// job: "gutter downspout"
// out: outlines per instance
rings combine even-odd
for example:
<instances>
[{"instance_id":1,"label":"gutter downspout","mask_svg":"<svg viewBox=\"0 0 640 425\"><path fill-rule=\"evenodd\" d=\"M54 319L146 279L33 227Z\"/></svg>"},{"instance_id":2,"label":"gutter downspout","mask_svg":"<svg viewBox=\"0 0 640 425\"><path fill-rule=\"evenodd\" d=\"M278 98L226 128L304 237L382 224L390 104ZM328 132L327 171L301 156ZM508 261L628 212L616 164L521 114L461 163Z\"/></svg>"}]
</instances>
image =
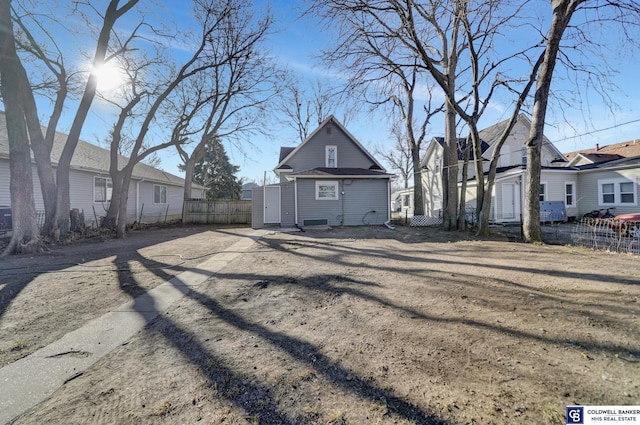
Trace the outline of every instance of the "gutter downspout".
<instances>
[{"instance_id":1,"label":"gutter downspout","mask_svg":"<svg viewBox=\"0 0 640 425\"><path fill-rule=\"evenodd\" d=\"M387 188L387 193L388 213L388 219L384 224L386 227L392 230L395 230L395 227L390 225L391 219L391 197L390 199L391 194L390 179L388 179Z\"/></svg>"},{"instance_id":2,"label":"gutter downspout","mask_svg":"<svg viewBox=\"0 0 640 425\"><path fill-rule=\"evenodd\" d=\"M144 182L145 181L144 177L143 179L137 181L136 184L136 213L135 217L138 218L140 214L140 199L139 201L140 195L140 183Z\"/></svg>"},{"instance_id":3,"label":"gutter downspout","mask_svg":"<svg viewBox=\"0 0 640 425\"><path fill-rule=\"evenodd\" d=\"M297 179L298 178L294 177L294 222L295 226L301 229L298 222L298 192Z\"/></svg>"}]
</instances>

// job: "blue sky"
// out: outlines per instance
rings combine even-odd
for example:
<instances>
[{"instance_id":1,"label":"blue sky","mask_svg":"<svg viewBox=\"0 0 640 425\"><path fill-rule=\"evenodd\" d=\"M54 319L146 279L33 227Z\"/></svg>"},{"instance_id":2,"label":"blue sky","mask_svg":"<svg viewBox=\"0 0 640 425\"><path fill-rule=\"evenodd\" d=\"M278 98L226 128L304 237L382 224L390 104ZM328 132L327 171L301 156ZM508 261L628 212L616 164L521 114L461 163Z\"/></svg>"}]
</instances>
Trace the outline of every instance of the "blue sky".
<instances>
[{"instance_id":1,"label":"blue sky","mask_svg":"<svg viewBox=\"0 0 640 425\"><path fill-rule=\"evenodd\" d=\"M613 79L620 89L609 93L618 104L620 110L612 111L584 86L576 99L565 99L566 103L562 108L554 107L548 111L546 135L563 152L594 147L598 142L601 146L640 138L640 85L636 81L637 53L626 50L613 54L609 61L619 72ZM267 48L280 64L295 72L300 79L311 82L320 77L327 78L334 74L317 65L316 55L325 47L332 43L332 33L320 30L320 25L307 18L299 18L300 1L272 1L271 7L276 19L276 31L270 38ZM232 162L241 168L238 176L261 183L265 172L269 175L277 163L280 146L294 146L297 138L291 131L274 122L272 132L278 134L277 138L252 137L251 142L253 146L245 145L244 155L231 144L226 147ZM366 148L373 150L374 146L391 146L393 142L386 119L382 113L375 117L363 113L347 123L347 128ZM82 139L94 143L96 139L104 137L115 118L109 116L106 106L95 101L82 134ZM179 21L189 16L189 11L182 2L170 2L168 6L155 10L156 19L161 19L166 14ZM489 126L508 117L509 111L507 106L495 104L481 121L481 127ZM178 168L178 157L172 149L159 153L162 168L173 174L182 175ZM430 128L429 137L441 136L444 130L440 119L436 119ZM64 132L68 130L72 116L68 115L58 130ZM558 79L553 88L562 93L562 81ZM40 110L41 117L47 117L50 111ZM265 1L258 1L259 8L267 5ZM72 114L75 108L69 107L67 113ZM340 111L335 111L336 116L341 117Z\"/></svg>"}]
</instances>

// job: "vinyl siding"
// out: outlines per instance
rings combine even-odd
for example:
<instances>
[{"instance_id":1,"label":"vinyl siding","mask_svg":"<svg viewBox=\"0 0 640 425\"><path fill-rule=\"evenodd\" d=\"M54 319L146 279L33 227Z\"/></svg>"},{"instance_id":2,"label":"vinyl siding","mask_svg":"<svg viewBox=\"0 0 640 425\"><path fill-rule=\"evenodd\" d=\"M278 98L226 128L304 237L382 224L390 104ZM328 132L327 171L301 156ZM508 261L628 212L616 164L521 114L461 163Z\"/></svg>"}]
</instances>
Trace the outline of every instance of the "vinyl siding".
<instances>
[{"instance_id":1,"label":"vinyl siding","mask_svg":"<svg viewBox=\"0 0 640 425\"><path fill-rule=\"evenodd\" d=\"M437 146L432 146L431 154L427 159L425 164L426 168L421 172L423 189L425 215L433 217L438 217L442 208L443 192L442 176L441 171L436 174L436 156L440 158L440 170L442 170L442 161L443 150L437 142L431 142Z\"/></svg>"},{"instance_id":2,"label":"vinyl siding","mask_svg":"<svg viewBox=\"0 0 640 425\"><path fill-rule=\"evenodd\" d=\"M577 177L576 172L545 172L543 169L541 176L541 183L546 183L546 189L547 191L545 201L560 201L565 202L565 183L570 182L574 182L576 187L576 193L578 188ZM567 217L572 216L576 216L578 209L575 207L566 207ZM578 198L577 194L573 194L575 199L574 204L577 204Z\"/></svg>"},{"instance_id":3,"label":"vinyl siding","mask_svg":"<svg viewBox=\"0 0 640 425\"><path fill-rule=\"evenodd\" d=\"M292 182L289 183L281 184L281 227L291 227L295 226L295 184Z\"/></svg>"},{"instance_id":4,"label":"vinyl siding","mask_svg":"<svg viewBox=\"0 0 640 425\"><path fill-rule=\"evenodd\" d=\"M375 180L344 180L341 185L344 192L344 225L350 226L355 225L381 225L389 219L388 214L389 208L387 199L388 197L388 180Z\"/></svg>"},{"instance_id":5,"label":"vinyl siding","mask_svg":"<svg viewBox=\"0 0 640 425\"><path fill-rule=\"evenodd\" d=\"M578 206L578 212L580 216L592 210L607 208L610 206L600 204L598 197L598 181L609 179L626 179L635 183L636 192L635 194L636 205L615 204L615 209L613 213L616 215L628 213L635 213L640 211L640 203L638 185L640 178L640 169L626 169L622 170L603 170L583 172L578 174L577 192L579 201Z\"/></svg>"},{"instance_id":6,"label":"vinyl siding","mask_svg":"<svg viewBox=\"0 0 640 425\"><path fill-rule=\"evenodd\" d=\"M298 171L308 170L319 167L325 167L325 147L329 145L337 147L337 167L342 168L362 168L367 169L375 164L339 127L330 122L310 139L284 164L291 166L293 170Z\"/></svg>"},{"instance_id":7,"label":"vinyl siding","mask_svg":"<svg viewBox=\"0 0 640 425\"><path fill-rule=\"evenodd\" d=\"M139 220L142 213L142 222L147 222L164 221L166 213L167 220L182 214L184 191L183 187L178 187L161 184L158 185L167 187L166 194L166 203L154 203L154 186L158 184L151 182L134 180L131 183L127 205L127 213L129 218ZM136 195L139 189L139 193L136 200Z\"/></svg>"},{"instance_id":8,"label":"vinyl siding","mask_svg":"<svg viewBox=\"0 0 640 425\"><path fill-rule=\"evenodd\" d=\"M160 184L167 187L167 204L154 204L153 199L153 189L154 183L149 181L143 181L139 184L140 196L137 195L137 180L132 180L128 191L127 212L127 219L131 222L140 218L140 211L142 207L143 221L149 222L164 221L166 213L167 220L178 219L182 217L182 210L184 191L182 186ZM110 178L106 174L70 169L70 201L72 209L77 209L84 213L86 223L90 224L105 216L108 208L108 203L93 202L94 198L94 177ZM9 164L7 160L0 160L0 201L0 206L11 206L9 187ZM34 164L32 170L35 210L40 211L45 210L37 170ZM167 205L170 206L167 214Z\"/></svg>"},{"instance_id":9,"label":"vinyl siding","mask_svg":"<svg viewBox=\"0 0 640 425\"><path fill-rule=\"evenodd\" d=\"M311 220L326 219L328 224L333 226L348 225L375 225L382 224L388 220L388 209L389 202L388 198L387 179L339 179L339 200L315 200L315 186L316 180L308 179L299 179L297 184L298 188L299 216L299 224L304 225L304 220Z\"/></svg>"},{"instance_id":10,"label":"vinyl siding","mask_svg":"<svg viewBox=\"0 0 640 425\"><path fill-rule=\"evenodd\" d=\"M9 169L9 165L8 161L0 159L0 206L10 206L11 204L9 187L10 177Z\"/></svg>"},{"instance_id":11,"label":"vinyl siding","mask_svg":"<svg viewBox=\"0 0 640 425\"><path fill-rule=\"evenodd\" d=\"M255 229L259 229L264 227L264 194L263 187L257 187L252 189L252 221L251 226Z\"/></svg>"}]
</instances>

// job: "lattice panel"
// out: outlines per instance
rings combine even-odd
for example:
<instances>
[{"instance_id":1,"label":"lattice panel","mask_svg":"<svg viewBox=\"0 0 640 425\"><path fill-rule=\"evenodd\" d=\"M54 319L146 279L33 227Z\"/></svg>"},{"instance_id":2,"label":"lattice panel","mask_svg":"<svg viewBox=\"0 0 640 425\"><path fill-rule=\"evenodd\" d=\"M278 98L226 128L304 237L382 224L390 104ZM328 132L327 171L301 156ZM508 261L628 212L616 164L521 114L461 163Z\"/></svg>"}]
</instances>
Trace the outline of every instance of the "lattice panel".
<instances>
[{"instance_id":1,"label":"lattice panel","mask_svg":"<svg viewBox=\"0 0 640 425\"><path fill-rule=\"evenodd\" d=\"M411 217L410 226L415 227L435 226L436 225L442 224L442 219L438 217L433 217L421 215Z\"/></svg>"}]
</instances>

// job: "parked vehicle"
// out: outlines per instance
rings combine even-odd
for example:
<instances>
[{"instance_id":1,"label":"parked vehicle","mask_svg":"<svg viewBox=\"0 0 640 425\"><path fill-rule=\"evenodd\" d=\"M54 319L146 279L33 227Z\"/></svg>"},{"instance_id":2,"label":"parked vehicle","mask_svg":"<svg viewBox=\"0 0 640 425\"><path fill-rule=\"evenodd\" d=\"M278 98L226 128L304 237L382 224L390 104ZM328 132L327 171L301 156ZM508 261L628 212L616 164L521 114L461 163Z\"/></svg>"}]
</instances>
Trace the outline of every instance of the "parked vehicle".
<instances>
[{"instance_id":1,"label":"parked vehicle","mask_svg":"<svg viewBox=\"0 0 640 425\"><path fill-rule=\"evenodd\" d=\"M588 213L584 214L583 218L591 218L595 219L600 218L615 218L614 214L610 211L615 210L615 207L611 207L606 209L594 210Z\"/></svg>"},{"instance_id":2,"label":"parked vehicle","mask_svg":"<svg viewBox=\"0 0 640 425\"><path fill-rule=\"evenodd\" d=\"M632 237L640 237L640 213L632 213L628 214L624 214L620 215L614 217L609 226L614 230L618 231L622 234Z\"/></svg>"}]
</instances>

